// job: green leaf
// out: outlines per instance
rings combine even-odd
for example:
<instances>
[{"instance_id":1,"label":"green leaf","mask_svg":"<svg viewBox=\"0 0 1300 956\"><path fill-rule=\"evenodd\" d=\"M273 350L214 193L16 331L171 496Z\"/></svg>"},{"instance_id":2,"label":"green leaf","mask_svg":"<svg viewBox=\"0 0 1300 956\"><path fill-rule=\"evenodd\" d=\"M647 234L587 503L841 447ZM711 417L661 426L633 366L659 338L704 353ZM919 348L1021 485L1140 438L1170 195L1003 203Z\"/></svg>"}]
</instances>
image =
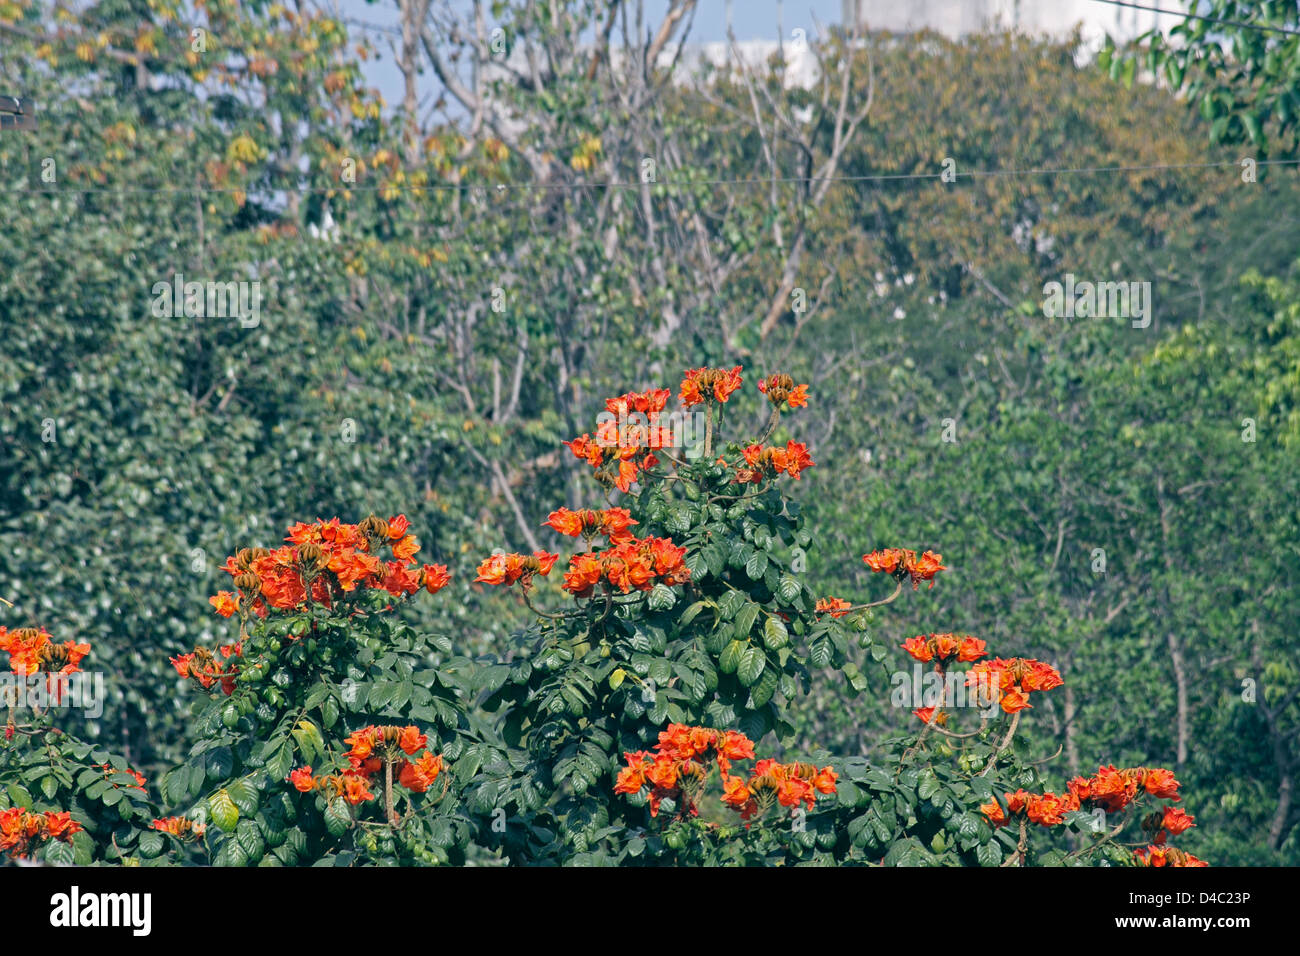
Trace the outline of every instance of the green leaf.
<instances>
[{"instance_id":1,"label":"green leaf","mask_svg":"<svg viewBox=\"0 0 1300 956\"><path fill-rule=\"evenodd\" d=\"M813 640L809 646L810 661L815 667L824 668L828 666L832 660L833 648L831 641L824 636Z\"/></svg>"},{"instance_id":2,"label":"green leaf","mask_svg":"<svg viewBox=\"0 0 1300 956\"><path fill-rule=\"evenodd\" d=\"M236 827L235 838L244 852L249 862L256 863L265 855L265 842L257 823L250 819L241 819Z\"/></svg>"},{"instance_id":3,"label":"green leaf","mask_svg":"<svg viewBox=\"0 0 1300 956\"><path fill-rule=\"evenodd\" d=\"M50 864L64 866L73 865L75 861L75 853L72 844L60 841L56 841L46 845L42 853L45 861Z\"/></svg>"},{"instance_id":4,"label":"green leaf","mask_svg":"<svg viewBox=\"0 0 1300 956\"><path fill-rule=\"evenodd\" d=\"M304 758L303 762L309 764L315 762L317 756L325 752L325 745L319 730L313 722L306 719L301 719L291 732Z\"/></svg>"},{"instance_id":5,"label":"green leaf","mask_svg":"<svg viewBox=\"0 0 1300 956\"><path fill-rule=\"evenodd\" d=\"M209 819L221 829L227 832L234 830L239 819L239 812L238 808L231 798L227 790L221 789L208 800Z\"/></svg>"},{"instance_id":6,"label":"green leaf","mask_svg":"<svg viewBox=\"0 0 1300 956\"><path fill-rule=\"evenodd\" d=\"M768 564L768 558L766 553L761 551L756 551L745 561L745 570L748 577L752 580L757 580L763 577L767 570Z\"/></svg>"},{"instance_id":7,"label":"green leaf","mask_svg":"<svg viewBox=\"0 0 1300 956\"><path fill-rule=\"evenodd\" d=\"M772 668L766 668L752 688L748 704L751 709L756 710L764 706L772 699L780 681L777 671Z\"/></svg>"},{"instance_id":8,"label":"green leaf","mask_svg":"<svg viewBox=\"0 0 1300 956\"><path fill-rule=\"evenodd\" d=\"M737 674L743 686L750 687L755 684L765 669L766 663L766 658L762 649L754 646L749 646L741 653L737 668Z\"/></svg>"},{"instance_id":9,"label":"green leaf","mask_svg":"<svg viewBox=\"0 0 1300 956\"><path fill-rule=\"evenodd\" d=\"M789 574L781 575L780 582L777 591L778 595L785 604L794 604L800 596L802 590L799 581Z\"/></svg>"},{"instance_id":10,"label":"green leaf","mask_svg":"<svg viewBox=\"0 0 1300 956\"><path fill-rule=\"evenodd\" d=\"M735 617L735 633L738 639L747 639L760 612L760 607L755 603L747 601Z\"/></svg>"},{"instance_id":11,"label":"green leaf","mask_svg":"<svg viewBox=\"0 0 1300 956\"><path fill-rule=\"evenodd\" d=\"M695 618L708 604L704 601L697 601L692 604L683 612L678 620L679 625L684 627L692 622Z\"/></svg>"},{"instance_id":12,"label":"green leaf","mask_svg":"<svg viewBox=\"0 0 1300 956\"><path fill-rule=\"evenodd\" d=\"M939 790L941 785L938 778L932 769L926 768L922 773L919 779L917 792L919 797L924 800L928 800Z\"/></svg>"},{"instance_id":13,"label":"green leaf","mask_svg":"<svg viewBox=\"0 0 1300 956\"><path fill-rule=\"evenodd\" d=\"M788 633L784 622L776 616L768 616L764 625L764 642L769 649L777 650L788 645Z\"/></svg>"},{"instance_id":14,"label":"green leaf","mask_svg":"<svg viewBox=\"0 0 1300 956\"><path fill-rule=\"evenodd\" d=\"M735 673L740 663L743 654L749 645L745 641L733 640L724 649L719 658L719 670L724 673Z\"/></svg>"},{"instance_id":15,"label":"green leaf","mask_svg":"<svg viewBox=\"0 0 1300 956\"><path fill-rule=\"evenodd\" d=\"M1003 855L1000 844L995 839L976 847L975 852L976 859L981 867L995 867L1001 864Z\"/></svg>"},{"instance_id":16,"label":"green leaf","mask_svg":"<svg viewBox=\"0 0 1300 956\"><path fill-rule=\"evenodd\" d=\"M677 602L677 598L673 591L668 586L657 583L651 591L647 600L647 607L653 611L660 611L669 609Z\"/></svg>"},{"instance_id":17,"label":"green leaf","mask_svg":"<svg viewBox=\"0 0 1300 956\"><path fill-rule=\"evenodd\" d=\"M138 843L139 852L145 859L152 859L160 856L165 847L165 838L162 833L155 831L148 831L141 834Z\"/></svg>"},{"instance_id":18,"label":"green leaf","mask_svg":"<svg viewBox=\"0 0 1300 956\"><path fill-rule=\"evenodd\" d=\"M242 815L248 817L256 814L259 803L257 790L245 780L237 780L227 788L227 793Z\"/></svg>"},{"instance_id":19,"label":"green leaf","mask_svg":"<svg viewBox=\"0 0 1300 956\"><path fill-rule=\"evenodd\" d=\"M328 831L335 837L342 836L352 824L351 816L347 805L342 797L336 797L330 802L325 811L324 816Z\"/></svg>"}]
</instances>

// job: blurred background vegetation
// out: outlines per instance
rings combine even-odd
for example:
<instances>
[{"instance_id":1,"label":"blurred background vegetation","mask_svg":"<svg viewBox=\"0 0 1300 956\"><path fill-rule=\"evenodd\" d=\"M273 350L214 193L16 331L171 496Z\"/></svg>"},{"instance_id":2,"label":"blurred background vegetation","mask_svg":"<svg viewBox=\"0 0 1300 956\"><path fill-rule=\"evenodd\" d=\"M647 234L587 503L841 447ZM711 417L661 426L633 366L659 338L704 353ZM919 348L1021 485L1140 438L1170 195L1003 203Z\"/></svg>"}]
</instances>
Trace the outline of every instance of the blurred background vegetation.
<instances>
[{"instance_id":1,"label":"blurred background vegetation","mask_svg":"<svg viewBox=\"0 0 1300 956\"><path fill-rule=\"evenodd\" d=\"M695 4L674 0L662 18L639 20L636 2L488 4L497 35L473 18L477 5L398 0L393 55L405 81L403 101L383 105L362 72L375 47L347 23L300 4L112 0L74 9L48 0L0 0L0 91L38 102L38 130L0 133L0 594L5 625L44 624L56 638L90 641L111 693L103 719L86 726L151 777L186 748L190 700L166 658L228 633L205 599L228 582L218 566L239 545L274 545L292 520L407 513L430 559L449 563L457 578L421 621L472 654L491 654L527 610L471 584L474 566L495 548L562 547L541 523L554 507L590 503L596 486L558 443L589 430L605 396L678 382L681 368L742 363L753 376L784 370L811 384L811 407L784 425L818 460L798 486L820 534L808 568L823 594L878 599L859 555L886 545L941 550L950 569L938 586L879 614L872 627L888 642L931 631L973 632L1000 655L1038 656L1061 668L1067 687L1029 712L1035 743L1062 779L1107 761L1176 767L1197 822L1186 849L1219 864L1300 863L1296 802L1300 593L1300 274L1297 270L1296 37L1250 32L1236 72L1196 47L1231 51L1232 28L1086 57L1077 38L826 33L812 42L817 78L797 83L781 60L729 70L676 57ZM888 704L889 670L907 667L901 652L874 668L867 693L820 683L799 716L797 748L872 756L875 740L915 719ZM261 321L154 316L152 287L179 272L188 281L261 281ZM1042 286L1064 278L1152 283L1153 319L1045 317ZM1233 3L1234 18L1297 28L1295 5ZM1273 159L1243 182L1242 156ZM738 413L764 415L753 393ZM960 178L937 178L950 156Z\"/></svg>"}]
</instances>

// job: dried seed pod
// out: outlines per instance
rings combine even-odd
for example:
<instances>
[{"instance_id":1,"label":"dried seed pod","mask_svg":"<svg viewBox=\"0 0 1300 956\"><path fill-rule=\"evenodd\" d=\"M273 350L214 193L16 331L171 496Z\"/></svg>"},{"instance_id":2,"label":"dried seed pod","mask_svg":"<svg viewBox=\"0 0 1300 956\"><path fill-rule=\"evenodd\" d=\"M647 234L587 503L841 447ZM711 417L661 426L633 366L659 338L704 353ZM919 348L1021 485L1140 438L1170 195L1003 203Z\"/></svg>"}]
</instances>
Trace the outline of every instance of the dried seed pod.
<instances>
[{"instance_id":1,"label":"dried seed pod","mask_svg":"<svg viewBox=\"0 0 1300 956\"><path fill-rule=\"evenodd\" d=\"M379 539L387 539L389 530L388 522L372 513L358 525L358 530L368 537Z\"/></svg>"}]
</instances>

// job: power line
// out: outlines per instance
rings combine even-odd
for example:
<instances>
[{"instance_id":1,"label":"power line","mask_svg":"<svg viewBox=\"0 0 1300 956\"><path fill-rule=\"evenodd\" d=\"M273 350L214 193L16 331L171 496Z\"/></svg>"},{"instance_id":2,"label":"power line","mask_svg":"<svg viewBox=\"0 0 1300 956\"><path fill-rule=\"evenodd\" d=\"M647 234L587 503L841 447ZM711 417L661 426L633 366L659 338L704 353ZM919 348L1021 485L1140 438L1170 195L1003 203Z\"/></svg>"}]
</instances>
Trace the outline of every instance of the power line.
<instances>
[{"instance_id":1,"label":"power line","mask_svg":"<svg viewBox=\"0 0 1300 956\"><path fill-rule=\"evenodd\" d=\"M1092 0L1096 2L1121 7L1134 9L1209 22L1244 29L1248 29L1263 32L1271 32L1294 36L1300 36L1300 30L1258 24L1242 21L1230 20L1182 11L1162 8L1129 2L1125 0Z\"/></svg>"},{"instance_id":2,"label":"power line","mask_svg":"<svg viewBox=\"0 0 1300 956\"><path fill-rule=\"evenodd\" d=\"M31 194L103 194L120 195L143 194L225 194L263 192L314 194L346 192L448 192L528 190L555 190L640 189L645 186L682 189L696 187L754 186L769 189L772 185L814 184L826 181L811 177L686 180L663 182L622 181L565 183L453 183L362 185L357 184L244 186L208 186L199 184L164 187L69 187L11 188L0 191L0 195ZM860 175L832 177L830 183L856 183L943 180L946 174L958 179L1043 176L1225 168L1240 166L1241 160L1215 162L1078 167L1039 167L961 171L925 173ZM1284 166L1300 164L1300 159L1255 160L1256 166Z\"/></svg>"},{"instance_id":3,"label":"power line","mask_svg":"<svg viewBox=\"0 0 1300 956\"><path fill-rule=\"evenodd\" d=\"M384 25L349 17L340 17L341 22L354 25L370 31L385 33L400 37L404 35L400 28Z\"/></svg>"}]
</instances>

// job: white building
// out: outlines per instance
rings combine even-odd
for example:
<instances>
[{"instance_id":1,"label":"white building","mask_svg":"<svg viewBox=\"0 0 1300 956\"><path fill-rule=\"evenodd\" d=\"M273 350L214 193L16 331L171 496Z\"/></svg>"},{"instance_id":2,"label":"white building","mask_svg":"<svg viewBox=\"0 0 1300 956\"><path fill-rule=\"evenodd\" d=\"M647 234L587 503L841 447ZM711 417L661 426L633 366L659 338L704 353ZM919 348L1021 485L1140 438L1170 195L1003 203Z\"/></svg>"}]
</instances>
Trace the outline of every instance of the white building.
<instances>
[{"instance_id":1,"label":"white building","mask_svg":"<svg viewBox=\"0 0 1300 956\"><path fill-rule=\"evenodd\" d=\"M1088 0L843 0L842 21L847 26L856 21L868 29L904 32L931 29L953 38L985 30L1016 29L1029 34L1060 36L1067 34L1077 25L1082 25L1085 40L1098 41L1107 33L1119 40L1128 40L1154 28L1167 29L1182 20L1178 17Z\"/></svg>"}]
</instances>

